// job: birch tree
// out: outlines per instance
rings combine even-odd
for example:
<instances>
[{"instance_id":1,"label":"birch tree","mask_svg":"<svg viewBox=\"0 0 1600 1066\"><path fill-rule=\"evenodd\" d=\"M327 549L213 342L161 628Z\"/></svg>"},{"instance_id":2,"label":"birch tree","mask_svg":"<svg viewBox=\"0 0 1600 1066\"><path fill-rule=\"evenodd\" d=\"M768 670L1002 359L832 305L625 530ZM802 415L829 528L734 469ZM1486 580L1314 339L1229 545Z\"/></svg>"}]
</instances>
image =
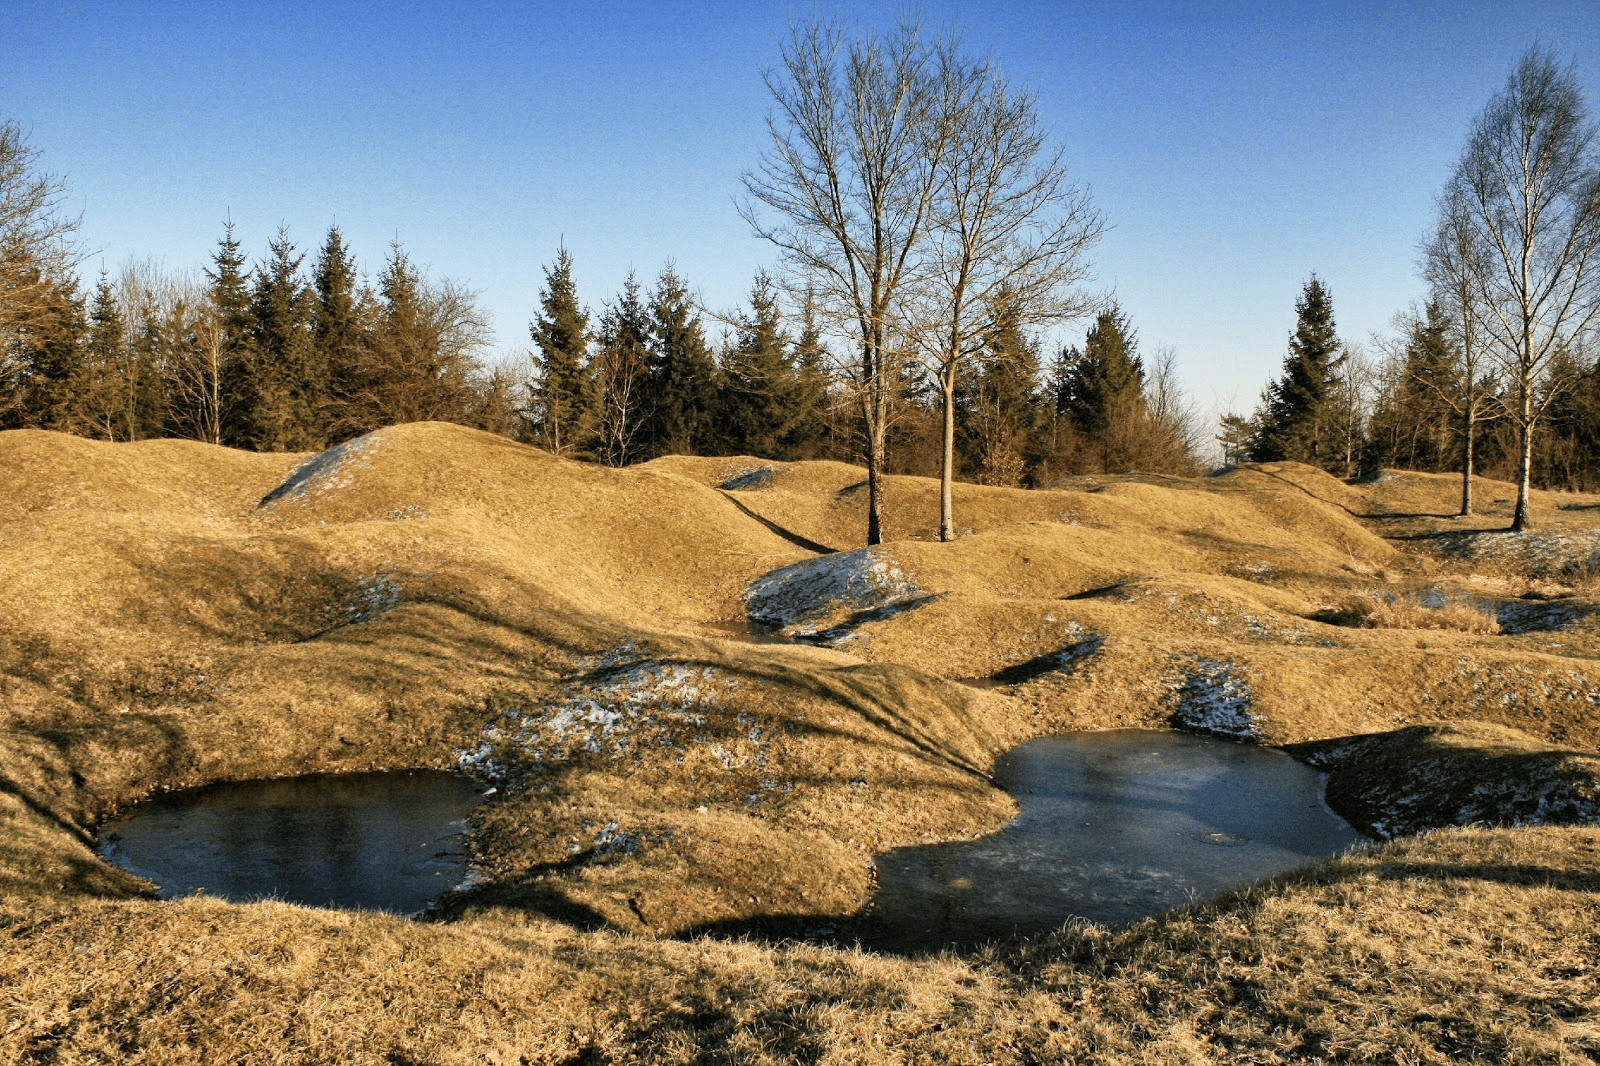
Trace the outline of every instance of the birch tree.
<instances>
[{"instance_id":1,"label":"birch tree","mask_svg":"<svg viewBox=\"0 0 1600 1066\"><path fill-rule=\"evenodd\" d=\"M1525 54L1505 84L1474 123L1468 143L1441 200L1441 229L1448 232L1446 253L1437 263L1448 290L1459 285L1465 323L1481 326L1487 352L1504 373L1506 389L1501 403L1519 434L1518 496L1510 529L1518 532L1530 527L1529 501L1534 430L1548 406L1569 384L1560 368L1572 365L1600 316L1600 146L1572 69L1560 70L1552 56L1534 49Z\"/></svg>"},{"instance_id":2,"label":"birch tree","mask_svg":"<svg viewBox=\"0 0 1600 1066\"><path fill-rule=\"evenodd\" d=\"M1072 288L1089 273L1088 250L1100 237L1104 225L1085 190L1069 181L1061 150L1048 148L1032 95L1012 90L988 63L966 66L946 58L940 68L942 110L929 134L939 143L935 211L924 265L902 299L910 326L907 331L939 390L942 408L940 540L954 540L952 488L954 464L956 388L963 365L982 353L986 338L1002 320L1016 329L1077 317L1090 310L1091 299Z\"/></svg>"}]
</instances>

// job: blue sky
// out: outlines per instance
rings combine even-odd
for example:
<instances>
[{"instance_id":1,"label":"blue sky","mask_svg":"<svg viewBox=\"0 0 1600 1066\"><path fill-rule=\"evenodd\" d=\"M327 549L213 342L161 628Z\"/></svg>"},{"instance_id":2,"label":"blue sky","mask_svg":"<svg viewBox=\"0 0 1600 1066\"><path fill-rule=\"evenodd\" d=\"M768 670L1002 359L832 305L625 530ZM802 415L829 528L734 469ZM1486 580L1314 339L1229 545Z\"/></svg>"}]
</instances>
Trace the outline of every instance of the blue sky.
<instances>
[{"instance_id":1,"label":"blue sky","mask_svg":"<svg viewBox=\"0 0 1600 1066\"><path fill-rule=\"evenodd\" d=\"M563 240L574 258L580 297L597 311L633 267L647 285L670 258L711 309L734 309L773 251L751 236L735 210L741 177L766 147L764 70L774 64L790 19L833 8L796 4L99 3L10 0L0 7L0 116L23 124L45 168L67 179L94 270L147 254L177 269L206 265L227 216L253 259L283 223L299 246L313 252L335 221L372 275L397 235L416 264L480 290L503 349L525 348L543 272ZM1189 389L1204 407L1249 409L1283 360L1298 292L1313 270L1330 286L1341 336L1362 343L1420 295L1415 250L1472 120L1534 42L1575 65L1592 107L1600 104L1600 18L1591 2L1500 3L924 3L919 10L929 28L955 27L971 51L994 56L1012 80L1036 92L1042 117L1112 227L1095 251L1096 287L1115 290L1145 349L1172 346ZM835 9L861 25L889 29L905 5L858 3Z\"/></svg>"}]
</instances>

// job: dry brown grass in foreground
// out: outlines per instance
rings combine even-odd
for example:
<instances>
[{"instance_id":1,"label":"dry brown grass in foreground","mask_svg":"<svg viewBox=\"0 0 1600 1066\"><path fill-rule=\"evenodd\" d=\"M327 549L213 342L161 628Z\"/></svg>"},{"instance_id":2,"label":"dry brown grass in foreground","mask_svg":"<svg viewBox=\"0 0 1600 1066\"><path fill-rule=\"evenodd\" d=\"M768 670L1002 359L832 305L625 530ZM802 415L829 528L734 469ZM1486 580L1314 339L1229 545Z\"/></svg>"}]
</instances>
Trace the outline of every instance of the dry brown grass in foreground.
<instances>
[{"instance_id":1,"label":"dry brown grass in foreground","mask_svg":"<svg viewBox=\"0 0 1600 1066\"><path fill-rule=\"evenodd\" d=\"M1372 587L1419 589L1440 574L1470 586L1480 555L1418 555L1374 534L1386 496L1413 526L1446 485L1406 478L1353 486L1289 463L1188 482L1103 478L1048 492L958 486L959 541L929 544L937 487L926 479L892 479L893 543L866 561L900 573L908 598L886 611L838 610L825 647L771 647L726 639L749 584L772 570L857 544L863 523L860 471L840 464L782 464L767 483L717 489L740 460L668 459L623 472L582 466L455 426L396 426L319 457L257 456L171 441L109 446L45 433L0 433L0 1005L0 1062L826 1062L1561 1061L1594 1048L1596 831L1582 828L1433 833L1131 930L1084 929L966 957L898 958L835 948L696 938L699 931L785 933L825 921L848 932L874 890L868 860L878 849L990 831L1013 809L986 776L994 755L1031 736L1072 728L1155 727L1218 707L1276 744L1376 734L1342 750L1334 780L1389 783L1361 801L1391 814L1416 790L1435 825L1466 809L1455 786L1526 781L1526 766L1551 764L1579 792L1594 782L1600 642L1584 592L1520 614L1516 633L1350 629L1311 620L1316 607ZM464 751L503 786L473 837L482 884L431 924L270 904L157 903L93 854L95 818L154 789L253 776L450 764ZM1570 540L1495 542L1489 599L1553 578L1521 570L1582 546L1597 516L1539 498ZM612 854L584 851L613 822L641 846ZM999 689L978 693L951 678L999 677ZM1514 789L1494 801L1521 818Z\"/></svg>"},{"instance_id":2,"label":"dry brown grass in foreground","mask_svg":"<svg viewBox=\"0 0 1600 1066\"><path fill-rule=\"evenodd\" d=\"M0 910L0 1060L21 1062L167 1064L314 1061L360 1064L568 1063L1044 1063L1187 1064L1208 1062L1551 1063L1586 1061L1600 1053L1595 1007L1600 994L1600 833L1592 828L1440 832L1337 859L1226 899L1121 930L1085 928L963 957L898 958L831 949L708 940L653 941L507 917L441 925L269 904L93 902Z\"/></svg>"}]
</instances>

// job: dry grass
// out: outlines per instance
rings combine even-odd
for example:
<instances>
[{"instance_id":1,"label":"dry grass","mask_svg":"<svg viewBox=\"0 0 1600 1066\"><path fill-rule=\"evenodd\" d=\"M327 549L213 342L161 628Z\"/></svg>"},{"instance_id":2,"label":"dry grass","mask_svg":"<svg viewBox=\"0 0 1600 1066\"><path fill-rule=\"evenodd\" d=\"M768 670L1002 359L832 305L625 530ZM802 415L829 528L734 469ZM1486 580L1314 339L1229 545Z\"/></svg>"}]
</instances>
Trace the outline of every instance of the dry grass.
<instances>
[{"instance_id":1,"label":"dry grass","mask_svg":"<svg viewBox=\"0 0 1600 1066\"><path fill-rule=\"evenodd\" d=\"M1336 606L1317 612L1313 617L1328 624L1358 628L1448 630L1478 634L1499 634L1501 626L1492 613L1468 603L1452 602L1429 605L1414 597L1366 591L1347 596Z\"/></svg>"},{"instance_id":2,"label":"dry grass","mask_svg":"<svg viewBox=\"0 0 1600 1066\"><path fill-rule=\"evenodd\" d=\"M958 486L958 542L932 544L938 486L921 478L890 479L890 556L919 596L893 612L834 612L833 647L755 645L726 638L750 582L778 567L858 544L865 518L861 470L836 463L777 464L764 485L716 487L756 461L669 458L625 472L586 467L456 427L423 424L384 430L264 503L307 456L258 456L174 441L109 446L46 433L0 433L0 1027L0 1062L828 1062L1555 1061L1594 1049L1596 833L1583 827L1450 832L1401 840L1201 908L1123 930L1081 929L972 956L895 957L792 942L826 923L838 941L870 935L871 855L888 847L989 832L1015 810L987 778L994 755L1031 736L1068 729L1163 725L1209 706L1243 701L1269 742L1310 744L1333 772L1331 795L1364 824L1406 832L1466 820L1517 825L1594 790L1600 645L1584 586L1567 582L1503 636L1486 627L1356 629L1313 621L1317 608L1381 586L1385 609L1444 577L1501 606L1545 577L1512 558L1433 555L1377 532L1437 533L1448 481L1408 475L1353 486L1289 463L1209 479L1085 478L1042 492ZM200 900L158 904L95 856L87 826L154 789L305 772L446 765L473 751L502 787L472 837L483 886L447 902L437 921ZM1599 517L1540 497L1535 508L1577 538ZM1003 683L981 693L952 679L990 676ZM611 824L631 842L627 849L598 846Z\"/></svg>"},{"instance_id":3,"label":"dry grass","mask_svg":"<svg viewBox=\"0 0 1600 1066\"><path fill-rule=\"evenodd\" d=\"M270 904L84 902L0 911L0 936L25 948L0 954L0 1054L8 1061L171 1063L322 1061L376 1064L498 1062L1162 1063L1314 1061L1532 1063L1582 1061L1600 1051L1593 1009L1600 987L1593 961L1600 948L1600 836L1594 829L1439 832L1324 863L1226 899L1120 930L1086 927L965 957L900 958L814 947L711 940L654 941L502 915L439 926Z\"/></svg>"}]
</instances>

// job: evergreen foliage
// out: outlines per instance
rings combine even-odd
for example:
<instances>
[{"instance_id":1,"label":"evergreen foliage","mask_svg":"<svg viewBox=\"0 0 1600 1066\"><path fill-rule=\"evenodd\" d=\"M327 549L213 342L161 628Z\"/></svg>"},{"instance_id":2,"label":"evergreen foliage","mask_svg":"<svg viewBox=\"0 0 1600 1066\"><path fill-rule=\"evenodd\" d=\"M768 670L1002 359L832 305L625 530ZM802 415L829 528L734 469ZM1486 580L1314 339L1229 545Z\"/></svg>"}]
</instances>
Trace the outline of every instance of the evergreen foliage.
<instances>
[{"instance_id":1,"label":"evergreen foliage","mask_svg":"<svg viewBox=\"0 0 1600 1066\"><path fill-rule=\"evenodd\" d=\"M609 465L622 466L644 457L646 427L652 420L652 391L649 387L650 364L651 317L643 302L637 278L630 271L617 302L607 307L600 322L598 347L594 363L594 384L597 407L595 438L590 450L594 458Z\"/></svg>"},{"instance_id":2,"label":"evergreen foliage","mask_svg":"<svg viewBox=\"0 0 1600 1066\"><path fill-rule=\"evenodd\" d=\"M796 358L802 350L817 347L815 334L792 349L784 330L777 294L770 277L763 271L758 273L750 294L750 313L741 317L735 342L723 359L723 397L718 422L720 451L774 458L789 458L815 437L816 407L821 398L818 376L803 374ZM821 354L812 352L813 363Z\"/></svg>"},{"instance_id":3,"label":"evergreen foliage","mask_svg":"<svg viewBox=\"0 0 1600 1066\"><path fill-rule=\"evenodd\" d=\"M1258 432L1251 446L1250 458L1255 461L1295 461L1330 467L1338 457L1330 426L1330 405L1337 389L1342 358L1340 343L1336 334L1330 293L1314 273L1296 303L1297 325L1290 339L1282 376L1269 386L1258 419Z\"/></svg>"},{"instance_id":4,"label":"evergreen foliage","mask_svg":"<svg viewBox=\"0 0 1600 1066\"><path fill-rule=\"evenodd\" d=\"M982 338L983 346L976 361L962 377L958 391L958 434L966 475L984 484L1020 485L1036 448L1041 412L1040 370L1037 344L1026 335L1013 305L1004 301Z\"/></svg>"},{"instance_id":5,"label":"evergreen foliage","mask_svg":"<svg viewBox=\"0 0 1600 1066\"><path fill-rule=\"evenodd\" d=\"M1114 424L1133 415L1143 404L1144 369L1137 352L1137 337L1124 313L1115 303L1099 314L1087 334L1081 353L1075 351L1066 359L1058 380L1057 407L1083 435L1096 439L1104 437Z\"/></svg>"},{"instance_id":6,"label":"evergreen foliage","mask_svg":"<svg viewBox=\"0 0 1600 1066\"><path fill-rule=\"evenodd\" d=\"M367 356L368 330L362 319L362 299L357 287L355 263L336 224L331 227L313 269L311 304L311 329L316 368L325 374L326 387L324 424L330 441L346 438L357 431L351 420L351 409L360 392L363 369Z\"/></svg>"},{"instance_id":7,"label":"evergreen foliage","mask_svg":"<svg viewBox=\"0 0 1600 1066\"><path fill-rule=\"evenodd\" d=\"M592 371L588 365L589 323L587 312L580 306L571 272L571 259L565 247L561 247L554 266L545 270L546 286L539 294L542 314L530 324L530 332L539 352L533 356L539 374L529 385L532 440L557 455L572 455L584 447L594 432L595 408Z\"/></svg>"},{"instance_id":8,"label":"evergreen foliage","mask_svg":"<svg viewBox=\"0 0 1600 1066\"><path fill-rule=\"evenodd\" d=\"M316 356L311 334L311 300L299 271L303 258L282 228L269 246L269 257L258 266L250 300L242 365L241 410L236 428L241 443L260 451L299 451L320 449L325 441L320 422L327 390L327 374Z\"/></svg>"},{"instance_id":9,"label":"evergreen foliage","mask_svg":"<svg viewBox=\"0 0 1600 1066\"><path fill-rule=\"evenodd\" d=\"M1434 472L1452 470L1458 462L1460 429L1455 412L1460 409L1462 389L1459 346L1454 342L1446 314L1438 301L1429 301L1420 316L1412 314L1406 324L1406 343L1391 379L1376 397L1368 423L1364 465L1370 468L1393 467Z\"/></svg>"},{"instance_id":10,"label":"evergreen foliage","mask_svg":"<svg viewBox=\"0 0 1600 1066\"><path fill-rule=\"evenodd\" d=\"M713 429L712 418L716 405L717 371L686 284L670 263L661 273L649 305L650 331L648 392L651 420L647 431L652 454L694 454L704 450Z\"/></svg>"}]
</instances>

